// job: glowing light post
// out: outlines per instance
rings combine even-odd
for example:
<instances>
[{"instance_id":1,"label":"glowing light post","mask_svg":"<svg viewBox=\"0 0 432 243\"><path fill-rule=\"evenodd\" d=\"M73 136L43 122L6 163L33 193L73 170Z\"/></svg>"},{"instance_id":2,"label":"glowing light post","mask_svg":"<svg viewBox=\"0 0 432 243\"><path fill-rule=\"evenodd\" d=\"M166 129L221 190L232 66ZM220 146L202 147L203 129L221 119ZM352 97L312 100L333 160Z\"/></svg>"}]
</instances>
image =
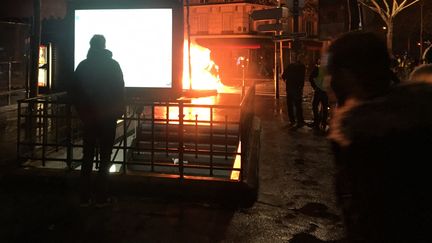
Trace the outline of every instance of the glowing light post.
<instances>
[{"instance_id":1,"label":"glowing light post","mask_svg":"<svg viewBox=\"0 0 432 243\"><path fill-rule=\"evenodd\" d=\"M242 69L242 96L244 96L245 92L245 67L248 63L249 60L244 57L245 56L240 56L237 60L237 65L239 65Z\"/></svg>"}]
</instances>

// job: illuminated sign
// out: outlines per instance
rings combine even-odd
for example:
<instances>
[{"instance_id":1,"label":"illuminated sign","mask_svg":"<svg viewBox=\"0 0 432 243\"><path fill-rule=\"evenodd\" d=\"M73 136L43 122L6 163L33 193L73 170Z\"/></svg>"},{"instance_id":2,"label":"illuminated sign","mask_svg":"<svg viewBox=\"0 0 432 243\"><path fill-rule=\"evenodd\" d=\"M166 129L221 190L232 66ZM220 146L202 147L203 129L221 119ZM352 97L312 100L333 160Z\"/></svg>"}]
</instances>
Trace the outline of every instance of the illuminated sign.
<instances>
[{"instance_id":1,"label":"illuminated sign","mask_svg":"<svg viewBox=\"0 0 432 243\"><path fill-rule=\"evenodd\" d=\"M149 8L147 9L93 9L75 10L75 43L74 64L76 68L79 63L86 58L89 47L89 42L93 35L98 34L104 35L106 39L106 49L110 50L113 54L113 59L119 62L123 72L126 87L135 88L173 88L173 72L172 68L173 58L173 16L172 9L168 8Z\"/></svg>"},{"instance_id":2,"label":"illuminated sign","mask_svg":"<svg viewBox=\"0 0 432 243\"><path fill-rule=\"evenodd\" d=\"M40 87L44 87L48 86L49 78L48 71L48 47L44 45L40 45L39 50L38 69L39 67L38 74L38 86Z\"/></svg>"}]
</instances>

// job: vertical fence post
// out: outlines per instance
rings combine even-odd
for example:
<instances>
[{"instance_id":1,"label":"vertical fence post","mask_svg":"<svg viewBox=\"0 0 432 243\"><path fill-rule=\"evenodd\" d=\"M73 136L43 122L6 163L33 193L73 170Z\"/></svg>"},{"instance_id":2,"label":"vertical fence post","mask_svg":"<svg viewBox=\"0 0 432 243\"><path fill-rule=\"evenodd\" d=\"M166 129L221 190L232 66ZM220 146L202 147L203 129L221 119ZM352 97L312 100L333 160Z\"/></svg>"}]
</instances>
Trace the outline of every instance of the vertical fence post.
<instances>
[{"instance_id":1,"label":"vertical fence post","mask_svg":"<svg viewBox=\"0 0 432 243\"><path fill-rule=\"evenodd\" d=\"M19 167L21 164L20 158L21 158L20 153L21 135L21 101L18 101L17 116L17 150L17 162Z\"/></svg>"},{"instance_id":2,"label":"vertical fence post","mask_svg":"<svg viewBox=\"0 0 432 243\"><path fill-rule=\"evenodd\" d=\"M248 132L247 134L248 128L247 130L248 124L247 126L248 118L248 109L250 104L248 104L248 97L250 96L245 96L242 101L240 107L240 114L239 133L240 135L239 140L241 145L240 152L241 163L240 170L240 181L243 181L243 175L244 169L246 162L246 153L248 146L246 139L247 141Z\"/></svg>"},{"instance_id":3,"label":"vertical fence post","mask_svg":"<svg viewBox=\"0 0 432 243\"><path fill-rule=\"evenodd\" d=\"M210 176L213 176L213 107L210 107Z\"/></svg>"},{"instance_id":4,"label":"vertical fence post","mask_svg":"<svg viewBox=\"0 0 432 243\"><path fill-rule=\"evenodd\" d=\"M126 172L127 154L127 127L128 129L127 123L128 119L127 110L125 106L124 108L123 121L123 162L122 160L123 174L127 173ZM130 119L129 124L131 124L132 120L131 121Z\"/></svg>"},{"instance_id":5,"label":"vertical fence post","mask_svg":"<svg viewBox=\"0 0 432 243\"><path fill-rule=\"evenodd\" d=\"M11 105L11 98L12 82L12 61L9 61L8 64L8 93L9 91L8 96L8 105Z\"/></svg>"},{"instance_id":6,"label":"vertical fence post","mask_svg":"<svg viewBox=\"0 0 432 243\"><path fill-rule=\"evenodd\" d=\"M29 123L28 128L29 144L31 151L31 157L33 157L34 153L35 144L37 139L37 104L35 104L35 101L31 100L28 105L28 118L29 116L28 123Z\"/></svg>"},{"instance_id":7,"label":"vertical fence post","mask_svg":"<svg viewBox=\"0 0 432 243\"><path fill-rule=\"evenodd\" d=\"M36 111L37 131L38 129L37 136L38 142L42 142L41 139L42 132L43 126L43 109L41 109L39 101L38 100L36 107Z\"/></svg>"},{"instance_id":8,"label":"vertical fence post","mask_svg":"<svg viewBox=\"0 0 432 243\"><path fill-rule=\"evenodd\" d=\"M42 127L41 131L42 139L42 166L44 166L45 168L46 162L46 152L47 148L48 130L48 101L45 101L41 104L43 105L42 122Z\"/></svg>"},{"instance_id":9,"label":"vertical fence post","mask_svg":"<svg viewBox=\"0 0 432 243\"><path fill-rule=\"evenodd\" d=\"M58 152L59 148L59 102L57 101L55 105L55 109L53 109L54 113L53 115L55 122L54 120L55 132L55 136L56 152Z\"/></svg>"},{"instance_id":10,"label":"vertical fence post","mask_svg":"<svg viewBox=\"0 0 432 243\"><path fill-rule=\"evenodd\" d=\"M244 112L245 112L244 108L244 104L242 101L242 104L240 108L240 116L239 131L240 137L239 139L241 147L240 150L240 181L243 181L243 174L245 163L245 153L246 149L245 138L245 116Z\"/></svg>"},{"instance_id":11,"label":"vertical fence post","mask_svg":"<svg viewBox=\"0 0 432 243\"><path fill-rule=\"evenodd\" d=\"M179 167L180 179L183 179L184 177L183 159L184 155L184 116L183 103L181 100L179 103L179 128L178 132L179 148L178 147L179 153Z\"/></svg>"},{"instance_id":12,"label":"vertical fence post","mask_svg":"<svg viewBox=\"0 0 432 243\"><path fill-rule=\"evenodd\" d=\"M225 115L225 160L229 159L228 158L228 115Z\"/></svg>"},{"instance_id":13,"label":"vertical fence post","mask_svg":"<svg viewBox=\"0 0 432 243\"><path fill-rule=\"evenodd\" d=\"M198 114L196 114L195 117L195 158L198 158Z\"/></svg>"},{"instance_id":14,"label":"vertical fence post","mask_svg":"<svg viewBox=\"0 0 432 243\"><path fill-rule=\"evenodd\" d=\"M169 154L168 152L168 150L169 140L168 142L169 136L169 113L170 115L169 108L169 102L167 102L166 107L166 120L165 137L166 153L167 158Z\"/></svg>"},{"instance_id":15,"label":"vertical fence post","mask_svg":"<svg viewBox=\"0 0 432 243\"><path fill-rule=\"evenodd\" d=\"M71 110L71 106L68 102L66 105L66 146L67 154L66 161L67 165L71 170L72 166L73 156L72 137L72 121Z\"/></svg>"},{"instance_id":16,"label":"vertical fence post","mask_svg":"<svg viewBox=\"0 0 432 243\"><path fill-rule=\"evenodd\" d=\"M154 157L155 151L154 153L155 147L155 103L152 103L151 108L151 171L154 172Z\"/></svg>"},{"instance_id":17,"label":"vertical fence post","mask_svg":"<svg viewBox=\"0 0 432 243\"><path fill-rule=\"evenodd\" d=\"M141 116L142 112L141 107L140 108L135 108L133 112L133 117L136 113L137 117L137 128L134 130L136 131L135 144L136 148L133 149L137 149L138 153L138 158L141 153L141 146L140 148L141 136L142 131L141 122ZM144 108L144 106L142 106L143 110ZM138 112L139 110L141 112ZM135 112L136 110L137 112ZM135 161L135 158L134 159Z\"/></svg>"}]
</instances>

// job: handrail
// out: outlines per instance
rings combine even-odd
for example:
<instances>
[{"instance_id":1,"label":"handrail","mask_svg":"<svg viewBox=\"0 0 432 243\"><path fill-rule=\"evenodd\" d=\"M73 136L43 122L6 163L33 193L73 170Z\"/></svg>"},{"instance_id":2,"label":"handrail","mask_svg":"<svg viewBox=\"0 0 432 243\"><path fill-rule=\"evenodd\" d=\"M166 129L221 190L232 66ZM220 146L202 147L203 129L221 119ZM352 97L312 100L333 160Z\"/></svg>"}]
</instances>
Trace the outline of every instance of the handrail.
<instances>
[{"instance_id":1,"label":"handrail","mask_svg":"<svg viewBox=\"0 0 432 243\"><path fill-rule=\"evenodd\" d=\"M4 65L12 63L10 64L20 64L25 62L19 61L0 61L0 65Z\"/></svg>"},{"instance_id":2,"label":"handrail","mask_svg":"<svg viewBox=\"0 0 432 243\"><path fill-rule=\"evenodd\" d=\"M15 90L0 92L0 96L12 94L22 92L26 92L26 89L15 89Z\"/></svg>"},{"instance_id":3,"label":"handrail","mask_svg":"<svg viewBox=\"0 0 432 243\"><path fill-rule=\"evenodd\" d=\"M211 108L216 109L221 108L219 109L234 108L232 109L240 108L245 102L246 98L242 98L240 105L221 105L213 104L215 105L205 104L193 104L187 103L181 100L174 101L160 102L152 102L148 101L138 102L135 100L128 100L133 102L127 103L130 105L142 105L146 106L151 105L161 105L159 106L168 105L174 105L182 103L183 107L198 108ZM52 98L67 95L68 93L64 91L65 92L60 92L48 94L30 98L28 98L20 100L22 102L26 102L35 100ZM247 94L251 92L252 92L251 89L247 89ZM248 95L243 96L248 98Z\"/></svg>"},{"instance_id":4,"label":"handrail","mask_svg":"<svg viewBox=\"0 0 432 243\"><path fill-rule=\"evenodd\" d=\"M68 93L66 92L58 92L56 93L46 94L34 97L22 99L18 101L23 102L28 102L41 99L43 100L44 99L60 96L65 95Z\"/></svg>"},{"instance_id":5,"label":"handrail","mask_svg":"<svg viewBox=\"0 0 432 243\"><path fill-rule=\"evenodd\" d=\"M25 26L30 27L31 25L27 23L14 22L8 21L0 21L0 24L6 24L17 25L21 25Z\"/></svg>"}]
</instances>

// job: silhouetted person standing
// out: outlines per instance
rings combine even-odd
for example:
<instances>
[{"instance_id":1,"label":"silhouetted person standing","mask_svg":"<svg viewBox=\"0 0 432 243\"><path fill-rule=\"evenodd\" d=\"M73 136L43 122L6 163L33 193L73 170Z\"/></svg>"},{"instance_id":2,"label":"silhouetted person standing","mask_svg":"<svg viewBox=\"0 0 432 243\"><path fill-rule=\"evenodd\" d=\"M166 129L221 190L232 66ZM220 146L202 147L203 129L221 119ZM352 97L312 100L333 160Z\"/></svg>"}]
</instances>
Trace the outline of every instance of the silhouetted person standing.
<instances>
[{"instance_id":1,"label":"silhouetted person standing","mask_svg":"<svg viewBox=\"0 0 432 243\"><path fill-rule=\"evenodd\" d=\"M282 77L286 84L287 105L288 117L290 122L290 126L303 127L305 124L303 116L302 101L304 83L306 66L301 62L300 57L297 57L296 62L288 65L283 72Z\"/></svg>"},{"instance_id":2,"label":"silhouetted person standing","mask_svg":"<svg viewBox=\"0 0 432 243\"><path fill-rule=\"evenodd\" d=\"M329 100L326 92L324 86L325 69L319 65L316 65L313 69L309 78L309 81L314 91L312 103L312 108L314 120L312 127L317 130L321 129L325 130L327 123L328 116ZM321 110L320 108L321 105Z\"/></svg>"},{"instance_id":3,"label":"silhouetted person standing","mask_svg":"<svg viewBox=\"0 0 432 243\"><path fill-rule=\"evenodd\" d=\"M105 38L101 35L94 35L90 41L90 48L87 55L87 59L83 60L78 66L75 71L75 79L70 91L73 103L83 124L83 159L81 169L81 205L84 206L91 204L91 176L95 154L95 149L99 147L100 157L99 170L96 182L96 205L102 205L107 204L110 200L107 194L108 188L108 178L112 149L114 142L116 129L117 119L121 117L124 111L124 84L122 71L118 62L112 59L112 54L110 50L105 49Z\"/></svg>"}]
</instances>

